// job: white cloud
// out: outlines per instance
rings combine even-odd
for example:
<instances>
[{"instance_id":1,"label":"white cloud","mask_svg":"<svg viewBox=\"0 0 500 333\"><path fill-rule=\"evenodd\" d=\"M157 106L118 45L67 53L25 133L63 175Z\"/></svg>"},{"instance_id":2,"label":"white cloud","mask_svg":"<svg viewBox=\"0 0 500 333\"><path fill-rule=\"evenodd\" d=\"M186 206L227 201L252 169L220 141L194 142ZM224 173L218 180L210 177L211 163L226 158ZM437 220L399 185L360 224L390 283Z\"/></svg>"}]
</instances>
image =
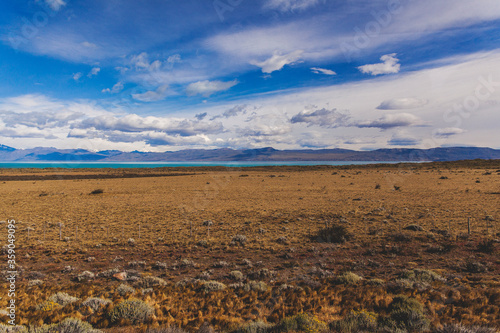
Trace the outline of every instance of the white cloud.
<instances>
[{"instance_id":1,"label":"white cloud","mask_svg":"<svg viewBox=\"0 0 500 333\"><path fill-rule=\"evenodd\" d=\"M74 74L73 73L73 78L76 82L77 81L83 76L83 73L79 72Z\"/></svg>"},{"instance_id":2,"label":"white cloud","mask_svg":"<svg viewBox=\"0 0 500 333\"><path fill-rule=\"evenodd\" d=\"M236 80L226 82L220 81L212 81L207 80L203 81L200 81L189 84L186 89L187 96L201 95L205 97L208 97L217 92L225 91L238 84L238 81Z\"/></svg>"},{"instance_id":3,"label":"white cloud","mask_svg":"<svg viewBox=\"0 0 500 333\"><path fill-rule=\"evenodd\" d=\"M300 60L301 56L302 56L303 52L302 50L297 50L290 53L283 55L276 51L273 54L273 56L264 61L260 62L254 60L249 63L256 66L261 68L263 73L271 73L275 71L281 70L285 65L293 64Z\"/></svg>"},{"instance_id":4,"label":"white cloud","mask_svg":"<svg viewBox=\"0 0 500 333\"><path fill-rule=\"evenodd\" d=\"M434 131L434 134L438 137L442 137L446 138L452 136L460 134L467 132L466 131L460 128L450 127L446 128L439 128Z\"/></svg>"},{"instance_id":5,"label":"white cloud","mask_svg":"<svg viewBox=\"0 0 500 333\"><path fill-rule=\"evenodd\" d=\"M316 5L321 2L318 0L267 0L262 8L267 9L273 9L278 10L283 12L290 11L301 11Z\"/></svg>"},{"instance_id":6,"label":"white cloud","mask_svg":"<svg viewBox=\"0 0 500 333\"><path fill-rule=\"evenodd\" d=\"M148 91L143 93L137 94L132 94L132 97L137 100L144 102L153 102L160 101L166 98L169 94L168 85L163 85L159 87L154 91Z\"/></svg>"},{"instance_id":7,"label":"white cloud","mask_svg":"<svg viewBox=\"0 0 500 333\"><path fill-rule=\"evenodd\" d=\"M85 41L81 43L81 45L87 48L97 48L97 45L93 43L87 42L89 41Z\"/></svg>"},{"instance_id":8,"label":"white cloud","mask_svg":"<svg viewBox=\"0 0 500 333\"><path fill-rule=\"evenodd\" d=\"M389 110L410 109L419 108L425 106L428 102L427 100L414 98L394 98L396 99L391 99L383 101L377 108L377 109L384 110Z\"/></svg>"},{"instance_id":9,"label":"white cloud","mask_svg":"<svg viewBox=\"0 0 500 333\"><path fill-rule=\"evenodd\" d=\"M415 146L421 143L421 140L412 136L409 135L404 132L397 132L399 133L395 133L387 143L392 146Z\"/></svg>"},{"instance_id":10,"label":"white cloud","mask_svg":"<svg viewBox=\"0 0 500 333\"><path fill-rule=\"evenodd\" d=\"M87 77L92 78L90 77L97 76L101 69L98 67L93 67L89 73L88 73Z\"/></svg>"},{"instance_id":11,"label":"white cloud","mask_svg":"<svg viewBox=\"0 0 500 333\"><path fill-rule=\"evenodd\" d=\"M320 68L316 67L312 67L311 70L313 73L318 74L322 74L329 75L333 76L338 74L334 71L327 69Z\"/></svg>"},{"instance_id":12,"label":"white cloud","mask_svg":"<svg viewBox=\"0 0 500 333\"><path fill-rule=\"evenodd\" d=\"M66 6L66 2L62 0L45 0L46 4L53 10L55 11L59 11L62 7Z\"/></svg>"},{"instance_id":13,"label":"white cloud","mask_svg":"<svg viewBox=\"0 0 500 333\"><path fill-rule=\"evenodd\" d=\"M381 57L380 60L384 62L381 63L364 65L357 68L363 73L372 75L391 74L398 73L400 70L399 58L396 58L396 53L388 54Z\"/></svg>"},{"instance_id":14,"label":"white cloud","mask_svg":"<svg viewBox=\"0 0 500 333\"><path fill-rule=\"evenodd\" d=\"M346 126L348 121L351 118L348 114L340 112L335 109L330 110L323 108L324 109L313 110L309 109L304 110L297 114L292 117L290 121L292 123L306 123L308 126L315 125L322 127L332 128L342 126Z\"/></svg>"},{"instance_id":15,"label":"white cloud","mask_svg":"<svg viewBox=\"0 0 500 333\"><path fill-rule=\"evenodd\" d=\"M225 111L221 114L213 116L210 120L214 120L220 118L226 118L226 119L237 116L241 114L246 114L246 111L247 105L235 105L235 106Z\"/></svg>"},{"instance_id":16,"label":"white cloud","mask_svg":"<svg viewBox=\"0 0 500 333\"><path fill-rule=\"evenodd\" d=\"M123 116L113 115L101 116L83 119L82 121L74 124L73 128L88 129L93 129L103 131L137 132L154 131L163 132L172 135L190 136L200 134L215 134L223 132L224 128L220 122L207 122L178 118L156 117L150 116L144 117L134 114L130 114Z\"/></svg>"},{"instance_id":17,"label":"white cloud","mask_svg":"<svg viewBox=\"0 0 500 333\"><path fill-rule=\"evenodd\" d=\"M359 121L352 123L352 125L361 128L374 128L387 129L397 127L404 127L413 126L421 124L421 120L417 117L411 114L405 113L400 113L398 114L389 114L385 115L378 119L370 121Z\"/></svg>"},{"instance_id":18,"label":"white cloud","mask_svg":"<svg viewBox=\"0 0 500 333\"><path fill-rule=\"evenodd\" d=\"M107 88L102 90L102 93L112 93L114 94L119 92L123 90L124 86L124 84L120 81L121 82L117 82L111 89Z\"/></svg>"},{"instance_id":19,"label":"white cloud","mask_svg":"<svg viewBox=\"0 0 500 333\"><path fill-rule=\"evenodd\" d=\"M167 62L172 64L181 62L181 56L179 54L175 54L175 55L170 56L167 58Z\"/></svg>"}]
</instances>

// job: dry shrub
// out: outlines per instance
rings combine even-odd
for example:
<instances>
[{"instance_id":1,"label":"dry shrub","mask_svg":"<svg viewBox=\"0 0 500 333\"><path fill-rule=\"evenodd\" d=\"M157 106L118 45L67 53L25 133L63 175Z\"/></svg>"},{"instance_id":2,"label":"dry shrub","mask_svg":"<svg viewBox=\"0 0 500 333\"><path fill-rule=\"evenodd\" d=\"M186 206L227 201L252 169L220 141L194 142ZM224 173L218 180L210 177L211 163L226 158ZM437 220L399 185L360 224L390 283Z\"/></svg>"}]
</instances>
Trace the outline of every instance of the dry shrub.
<instances>
[{"instance_id":1,"label":"dry shrub","mask_svg":"<svg viewBox=\"0 0 500 333\"><path fill-rule=\"evenodd\" d=\"M149 305L141 300L135 299L129 299L121 302L116 306L109 312L109 317L111 322L115 323L123 319L133 324L139 324L148 322L154 313L154 308Z\"/></svg>"}]
</instances>

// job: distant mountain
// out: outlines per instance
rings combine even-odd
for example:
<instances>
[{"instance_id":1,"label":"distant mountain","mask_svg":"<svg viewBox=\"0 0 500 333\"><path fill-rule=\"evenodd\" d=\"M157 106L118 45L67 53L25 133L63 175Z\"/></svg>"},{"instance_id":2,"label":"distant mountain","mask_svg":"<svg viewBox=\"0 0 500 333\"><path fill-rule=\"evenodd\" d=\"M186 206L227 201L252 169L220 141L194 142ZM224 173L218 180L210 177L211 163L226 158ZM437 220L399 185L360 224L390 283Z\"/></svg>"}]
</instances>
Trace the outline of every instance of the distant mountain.
<instances>
[{"instance_id":1,"label":"distant mountain","mask_svg":"<svg viewBox=\"0 0 500 333\"><path fill-rule=\"evenodd\" d=\"M221 161L360 161L451 161L469 159L500 159L500 150L490 148L460 147L421 149L381 149L370 151L357 151L344 149L296 150L277 150L270 147L258 149L245 149L237 150L228 148L211 150L196 149L157 153L135 151L131 152L124 152L113 150L94 152L81 149L66 149L62 150L50 148L17 149L0 144L0 161L11 161L22 162L26 161L55 162L160 162L193 162L204 161L208 162Z\"/></svg>"}]
</instances>

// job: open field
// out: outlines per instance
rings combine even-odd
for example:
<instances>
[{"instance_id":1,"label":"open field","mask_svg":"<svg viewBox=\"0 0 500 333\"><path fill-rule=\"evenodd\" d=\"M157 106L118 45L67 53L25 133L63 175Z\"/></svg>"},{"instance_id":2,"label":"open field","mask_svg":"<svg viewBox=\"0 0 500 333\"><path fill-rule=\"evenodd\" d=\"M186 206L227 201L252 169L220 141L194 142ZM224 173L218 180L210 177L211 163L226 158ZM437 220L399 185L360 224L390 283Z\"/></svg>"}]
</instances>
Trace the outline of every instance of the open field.
<instances>
[{"instance_id":1,"label":"open field","mask_svg":"<svg viewBox=\"0 0 500 333\"><path fill-rule=\"evenodd\" d=\"M175 168L119 170L0 170L0 220L16 220L16 260L20 274L17 280L17 324L55 324L67 317L78 318L108 332L130 332L152 326L176 325L193 332L208 321L216 330L229 331L245 322L261 320L279 324L285 318L301 313L313 314L322 322L331 323L347 317L366 317L381 325L391 320L400 326L394 308L398 294L416 299L423 309L418 311L433 329L449 323L500 327L500 262L498 255L500 232L500 160L371 166L222 168ZM115 306L128 299L138 299L150 306L151 313L142 320L111 315ZM65 292L80 299L68 303L46 300L56 292ZM83 304L89 296L112 301L95 308ZM0 290L0 309L7 306L7 287L5 283ZM7 228L4 222L0 242L7 245ZM338 227L327 243L324 229ZM426 326L407 326L406 331L427 331ZM121 284L132 286L134 290L118 289ZM4 247L2 267L7 263L7 255ZM332 323L331 330L343 331Z\"/></svg>"}]
</instances>

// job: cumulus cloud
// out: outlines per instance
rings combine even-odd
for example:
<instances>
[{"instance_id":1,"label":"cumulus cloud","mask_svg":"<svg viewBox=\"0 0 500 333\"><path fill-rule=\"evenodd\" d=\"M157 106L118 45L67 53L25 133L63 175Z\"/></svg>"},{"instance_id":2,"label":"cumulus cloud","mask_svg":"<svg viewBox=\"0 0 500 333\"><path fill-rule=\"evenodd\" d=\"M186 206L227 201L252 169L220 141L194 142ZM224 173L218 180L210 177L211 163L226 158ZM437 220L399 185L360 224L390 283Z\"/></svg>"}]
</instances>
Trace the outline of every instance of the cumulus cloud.
<instances>
[{"instance_id":1,"label":"cumulus cloud","mask_svg":"<svg viewBox=\"0 0 500 333\"><path fill-rule=\"evenodd\" d=\"M317 0L267 0L264 4L263 9L271 9L278 10L283 12L290 11L301 11L316 5L321 1Z\"/></svg>"},{"instance_id":2,"label":"cumulus cloud","mask_svg":"<svg viewBox=\"0 0 500 333\"><path fill-rule=\"evenodd\" d=\"M125 85L121 82L119 82L115 84L111 89L107 88L102 90L103 93L112 93L114 94L119 92L123 90L124 86Z\"/></svg>"},{"instance_id":3,"label":"cumulus cloud","mask_svg":"<svg viewBox=\"0 0 500 333\"><path fill-rule=\"evenodd\" d=\"M411 114L405 113L401 113L397 114L391 114L385 115L378 119L370 121L360 121L352 123L352 125L361 128L375 128L386 129L398 127L405 127L419 125L421 122L419 118Z\"/></svg>"},{"instance_id":4,"label":"cumulus cloud","mask_svg":"<svg viewBox=\"0 0 500 333\"><path fill-rule=\"evenodd\" d=\"M137 100L144 102L151 102L160 101L164 99L168 96L169 91L168 90L168 85L163 85L159 87L154 91L149 91L142 93L136 94L132 94L132 97Z\"/></svg>"},{"instance_id":5,"label":"cumulus cloud","mask_svg":"<svg viewBox=\"0 0 500 333\"><path fill-rule=\"evenodd\" d=\"M446 138L452 136L460 134L467 132L466 131L460 128L450 127L448 128L439 128L434 131L434 135L438 137Z\"/></svg>"},{"instance_id":6,"label":"cumulus cloud","mask_svg":"<svg viewBox=\"0 0 500 333\"><path fill-rule=\"evenodd\" d=\"M66 5L66 2L62 0L45 0L46 3L51 9L55 11L59 11L60 9Z\"/></svg>"},{"instance_id":7,"label":"cumulus cloud","mask_svg":"<svg viewBox=\"0 0 500 333\"><path fill-rule=\"evenodd\" d=\"M229 118L234 117L241 114L245 114L246 112L246 105L237 105L227 110L221 114L212 117L211 120L214 120L220 118Z\"/></svg>"},{"instance_id":8,"label":"cumulus cloud","mask_svg":"<svg viewBox=\"0 0 500 333\"><path fill-rule=\"evenodd\" d=\"M335 109L328 110L328 109L323 108L316 110L304 110L297 114L292 117L290 121L292 123L305 123L309 126L315 125L317 126L331 128L343 126L346 126L350 117L348 114L340 112Z\"/></svg>"},{"instance_id":9,"label":"cumulus cloud","mask_svg":"<svg viewBox=\"0 0 500 333\"><path fill-rule=\"evenodd\" d=\"M97 76L101 69L99 67L96 67L92 68L90 72L89 72L87 76L90 78L94 76Z\"/></svg>"},{"instance_id":10,"label":"cumulus cloud","mask_svg":"<svg viewBox=\"0 0 500 333\"><path fill-rule=\"evenodd\" d=\"M414 98L395 98L397 99L392 99L384 101L377 107L377 109L382 110L391 110L406 109L410 109L419 108L426 105L428 102L427 100Z\"/></svg>"},{"instance_id":11,"label":"cumulus cloud","mask_svg":"<svg viewBox=\"0 0 500 333\"><path fill-rule=\"evenodd\" d=\"M331 76L336 75L338 74L334 71L327 69L320 68L316 67L312 67L311 70L313 73L318 74L330 75Z\"/></svg>"},{"instance_id":12,"label":"cumulus cloud","mask_svg":"<svg viewBox=\"0 0 500 333\"><path fill-rule=\"evenodd\" d=\"M250 64L257 66L261 68L263 73L271 73L280 70L286 65L294 64L300 60L303 53L303 50L297 50L290 53L283 55L276 51L273 54L273 56L264 61L260 62L256 61L250 61Z\"/></svg>"},{"instance_id":13,"label":"cumulus cloud","mask_svg":"<svg viewBox=\"0 0 500 333\"><path fill-rule=\"evenodd\" d=\"M212 81L207 80L203 81L200 81L189 84L186 89L187 96L201 95L205 97L208 97L217 92L225 91L238 84L238 81L236 80L226 82L220 81Z\"/></svg>"},{"instance_id":14,"label":"cumulus cloud","mask_svg":"<svg viewBox=\"0 0 500 333\"><path fill-rule=\"evenodd\" d=\"M190 136L200 134L214 134L221 133L225 130L220 122L204 122L186 119L153 117L153 116L144 117L134 114L130 114L122 117L112 115L95 117L85 119L73 126L73 128L88 129L93 129L107 131L135 132L154 131L163 132L172 135Z\"/></svg>"},{"instance_id":15,"label":"cumulus cloud","mask_svg":"<svg viewBox=\"0 0 500 333\"><path fill-rule=\"evenodd\" d=\"M396 58L396 53L388 54L381 57L380 59L383 63L372 64L368 64L363 66L359 66L358 69L363 73L372 75L391 74L398 73L400 70L399 58Z\"/></svg>"}]
</instances>

